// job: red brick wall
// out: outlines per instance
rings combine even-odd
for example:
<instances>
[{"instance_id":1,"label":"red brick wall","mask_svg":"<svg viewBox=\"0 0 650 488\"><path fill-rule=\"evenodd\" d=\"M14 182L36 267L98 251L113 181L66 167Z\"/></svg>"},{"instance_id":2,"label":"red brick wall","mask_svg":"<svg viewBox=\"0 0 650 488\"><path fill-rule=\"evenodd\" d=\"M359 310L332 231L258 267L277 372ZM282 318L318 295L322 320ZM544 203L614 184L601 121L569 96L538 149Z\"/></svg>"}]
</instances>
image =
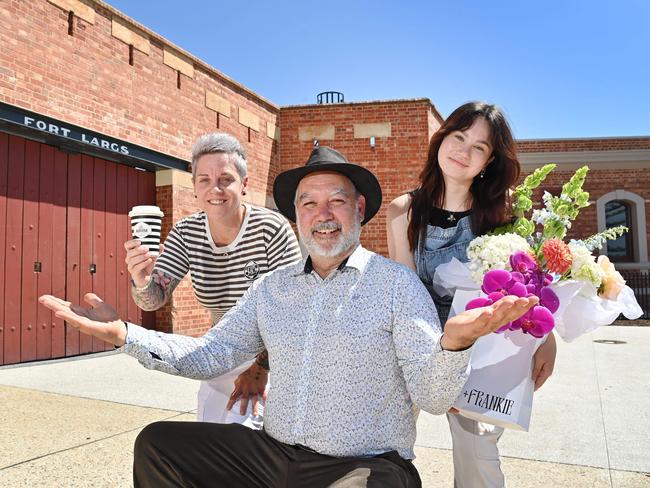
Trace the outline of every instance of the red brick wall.
<instances>
[{"instance_id":1,"label":"red brick wall","mask_svg":"<svg viewBox=\"0 0 650 488\"><path fill-rule=\"evenodd\" d=\"M430 119L434 110L429 99L414 100L286 107L281 109L280 120L281 135L280 154L281 169L284 170L304 165L313 147L312 141L299 141L299 127L335 125L335 136L333 140L321 140L319 144L333 147L342 152L350 161L370 169L378 178L383 190L383 203L381 209L371 222L364 226L361 239L364 246L387 256L387 246L385 228L386 223L385 216L386 208L392 199L415 187L418 175L426 158L430 130L438 122ZM370 148L369 138L354 138L354 124L391 122L391 137L376 137L376 148Z\"/></svg>"},{"instance_id":2,"label":"red brick wall","mask_svg":"<svg viewBox=\"0 0 650 488\"><path fill-rule=\"evenodd\" d=\"M75 16L73 36L68 35L68 13L46 0L2 0L0 7L0 100L30 110L187 160L194 140L201 133L218 130L231 133L241 141L249 152L252 189L266 194L270 179L277 171L277 160L274 140L267 136L266 123L277 124L278 108L195 58L188 56L194 67L194 78L181 75L181 89L177 88L177 71L163 63L163 47L172 45L161 37L141 26L150 39L149 56L134 48L134 66L129 65L129 46L112 35L111 18L125 18L122 14L106 5L87 2L95 11L94 25ZM219 126L217 130L217 113L205 106L206 90L216 93L231 103L229 118L219 114ZM249 129L238 122L239 106L259 117L259 132L250 131L252 140L248 143ZM132 26L139 25L129 20Z\"/></svg>"},{"instance_id":3,"label":"red brick wall","mask_svg":"<svg viewBox=\"0 0 650 488\"><path fill-rule=\"evenodd\" d=\"M188 275L179 283L168 304L156 312L157 329L162 331L180 333L186 335L198 336L207 331L211 325L211 316L197 301ZM162 236L166 237L171 229L173 223L199 210L196 204L193 190L179 185L173 186L161 186L157 188L157 195L158 201L167 205L163 210L166 214L163 220Z\"/></svg>"},{"instance_id":4,"label":"red brick wall","mask_svg":"<svg viewBox=\"0 0 650 488\"><path fill-rule=\"evenodd\" d=\"M299 127L335 125L334 139L320 141L341 151L353 162L364 165L377 175L384 191L384 202L377 216L363 229L362 240L365 246L386 255L385 209L392 199L416 186L418 175L426 158L429 139L443 119L427 99L286 107L281 109L197 59L177 48L195 70L192 77L181 75L178 89L178 72L163 63L164 49L172 46L168 41L103 3L83 0L94 12L94 24L75 16L73 35L68 35L68 13L46 0L2 0L0 9L0 100L8 103L187 160L192 142L201 133L218 130L234 134L248 150L251 192L259 196L270 194L272 182L279 171L303 165L312 149L312 140L299 141ZM188 278L179 285L171 304L156 312L158 329L195 335L205 330L210 318L196 302ZM519 152L585 151L639 149L650 149L650 137L536 140L518 141ZM623 171L592 171L585 186L593 202L603 194L618 188L637 193L649 202L650 170ZM179 218L196 211L192 190L181 186L157 188L157 202L167 215L164 222L163 236ZM133 65L129 65L129 46L112 35L112 18L121 19L150 40L150 54L133 49ZM354 138L354 123L391 123L391 137L377 137L375 149L370 148L369 138ZM583 236L596 232L596 204L583 211L571 235ZM225 115L206 107L206 90L215 93L231 103ZM239 121L239 107L259 118L259 131L251 130ZM549 178L546 188L558 188L571 172L557 172ZM279 125L281 137L280 143L267 135L267 124ZM650 230L650 209L646 202L646 215Z\"/></svg>"},{"instance_id":5,"label":"red brick wall","mask_svg":"<svg viewBox=\"0 0 650 488\"><path fill-rule=\"evenodd\" d=\"M177 83L177 71L163 63L163 49L172 45L161 37L128 19L105 4L85 3L95 10L94 24L75 16L73 35L68 35L68 13L46 0L5 0L0 6L0 101L17 106L184 159L189 160L191 144L200 133L219 130L231 133L240 140L248 152L251 191L259 195L269 194L272 181L278 171L277 144L267 133L267 123L277 125L279 108L186 53L194 68L193 78L181 74L180 90ZM197 335L210 323L209 316L196 301L188 278L179 285L170 304L156 312L157 329ZM162 187L157 189L157 202L166 214L163 236L178 219L197 210L192 191L185 188ZM112 35L112 18L126 19L130 27L150 38L150 51L148 55L133 49L133 65L129 65L129 46ZM206 108L206 90L215 93L231 103L227 116ZM259 117L259 133L239 122L239 107Z\"/></svg>"},{"instance_id":6,"label":"red brick wall","mask_svg":"<svg viewBox=\"0 0 650 488\"><path fill-rule=\"evenodd\" d=\"M429 127L428 134L429 141L433 135L440 127L444 121L444 119L435 108L434 106L431 106L428 115L428 123Z\"/></svg>"},{"instance_id":7,"label":"red brick wall","mask_svg":"<svg viewBox=\"0 0 650 488\"><path fill-rule=\"evenodd\" d=\"M179 284L174 292L170 301L164 306L156 311L156 329L165 332L171 332L197 336L207 331L211 324L211 316L197 301L188 275ZM192 189L176 186L157 186L156 193L157 202L165 214L161 232L163 241L168 234L174 222L199 210L196 205Z\"/></svg>"},{"instance_id":8,"label":"red brick wall","mask_svg":"<svg viewBox=\"0 0 650 488\"><path fill-rule=\"evenodd\" d=\"M597 213L596 203L599 198L612 191L620 189L637 194L645 200L646 228L650 230L650 169L637 169L632 171L604 170L593 170L589 171L583 188L590 193L590 206L583 209L568 234L568 238L583 238L598 232L597 223ZM573 175L573 171L566 171L556 170L547 177L542 187L555 195L559 194L563 184ZM542 190L538 190L535 195L536 207L541 207L542 203L541 198Z\"/></svg>"}]
</instances>

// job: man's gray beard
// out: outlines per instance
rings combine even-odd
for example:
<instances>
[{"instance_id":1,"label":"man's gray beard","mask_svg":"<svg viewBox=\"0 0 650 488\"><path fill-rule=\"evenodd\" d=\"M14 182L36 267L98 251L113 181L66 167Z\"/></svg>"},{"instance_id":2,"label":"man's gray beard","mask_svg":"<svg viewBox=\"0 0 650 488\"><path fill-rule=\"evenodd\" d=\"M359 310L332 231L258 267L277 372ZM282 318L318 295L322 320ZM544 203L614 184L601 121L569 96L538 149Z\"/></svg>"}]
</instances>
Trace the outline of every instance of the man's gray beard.
<instances>
[{"instance_id":1,"label":"man's gray beard","mask_svg":"<svg viewBox=\"0 0 650 488\"><path fill-rule=\"evenodd\" d=\"M361 224L359 219L355 219L354 227L346 233L341 235L338 242L329 250L325 249L318 243L313 238L310 230L307 236L302 234L300 223L297 217L297 227L300 240L310 256L326 257L329 258L336 257L348 251L351 247L355 246L360 242Z\"/></svg>"}]
</instances>

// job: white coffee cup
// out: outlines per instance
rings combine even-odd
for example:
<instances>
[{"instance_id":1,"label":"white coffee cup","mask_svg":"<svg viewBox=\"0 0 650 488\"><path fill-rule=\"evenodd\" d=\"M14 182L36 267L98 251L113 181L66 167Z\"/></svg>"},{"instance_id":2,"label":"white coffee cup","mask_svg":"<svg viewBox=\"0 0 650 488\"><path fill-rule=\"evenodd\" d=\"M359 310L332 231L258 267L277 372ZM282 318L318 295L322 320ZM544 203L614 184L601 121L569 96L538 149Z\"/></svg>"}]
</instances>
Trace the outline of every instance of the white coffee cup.
<instances>
[{"instance_id":1,"label":"white coffee cup","mask_svg":"<svg viewBox=\"0 0 650 488\"><path fill-rule=\"evenodd\" d=\"M162 219L164 214L159 207L143 205L144 206L136 206L128 213L131 223L132 235L134 239L138 239L144 246L148 247L150 253L156 256L159 254L159 250Z\"/></svg>"}]
</instances>

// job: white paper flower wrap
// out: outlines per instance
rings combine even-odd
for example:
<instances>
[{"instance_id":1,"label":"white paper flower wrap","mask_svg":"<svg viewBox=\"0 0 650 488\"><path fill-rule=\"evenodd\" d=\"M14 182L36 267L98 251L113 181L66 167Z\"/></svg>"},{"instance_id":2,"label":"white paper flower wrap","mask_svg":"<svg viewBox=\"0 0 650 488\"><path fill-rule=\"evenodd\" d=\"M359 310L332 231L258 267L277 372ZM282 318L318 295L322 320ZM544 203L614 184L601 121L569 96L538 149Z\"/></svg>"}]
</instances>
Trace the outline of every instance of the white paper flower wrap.
<instances>
[{"instance_id":1,"label":"white paper flower wrap","mask_svg":"<svg viewBox=\"0 0 650 488\"><path fill-rule=\"evenodd\" d=\"M590 283L573 280L557 281L549 286L556 293L560 301L560 308L554 313L555 323L555 329L564 341L571 342L578 337L595 329L600 326L609 325L621 314L630 319L635 319L643 315L643 311L639 305L631 288L625 285L616 300L605 299L598 296L596 288ZM474 291L477 293L471 297L481 296L481 285L472 279L470 267L454 258L451 261L437 267L433 280L433 288L439 296L449 296L454 295L456 290ZM468 299L463 303L458 303L455 299L452 307L452 313L456 314L462 312Z\"/></svg>"}]
</instances>

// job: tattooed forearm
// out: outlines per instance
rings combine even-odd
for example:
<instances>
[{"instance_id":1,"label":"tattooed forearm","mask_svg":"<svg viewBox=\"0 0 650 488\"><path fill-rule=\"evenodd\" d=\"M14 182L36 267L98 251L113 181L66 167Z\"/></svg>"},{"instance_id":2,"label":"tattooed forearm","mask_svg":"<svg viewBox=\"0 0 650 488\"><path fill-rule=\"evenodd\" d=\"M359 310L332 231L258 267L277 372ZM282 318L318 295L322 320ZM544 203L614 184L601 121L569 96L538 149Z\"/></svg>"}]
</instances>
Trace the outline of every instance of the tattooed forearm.
<instances>
[{"instance_id":1,"label":"tattooed forearm","mask_svg":"<svg viewBox=\"0 0 650 488\"><path fill-rule=\"evenodd\" d=\"M270 369L268 352L269 351L265 350L257 356L255 362L258 366L268 371Z\"/></svg>"},{"instance_id":2,"label":"tattooed forearm","mask_svg":"<svg viewBox=\"0 0 650 488\"><path fill-rule=\"evenodd\" d=\"M144 288L137 288L133 283L131 288L132 296L137 306L146 311L151 311L156 310L163 306L169 299L180 280L172 277L158 270L153 273L152 278Z\"/></svg>"}]
</instances>

